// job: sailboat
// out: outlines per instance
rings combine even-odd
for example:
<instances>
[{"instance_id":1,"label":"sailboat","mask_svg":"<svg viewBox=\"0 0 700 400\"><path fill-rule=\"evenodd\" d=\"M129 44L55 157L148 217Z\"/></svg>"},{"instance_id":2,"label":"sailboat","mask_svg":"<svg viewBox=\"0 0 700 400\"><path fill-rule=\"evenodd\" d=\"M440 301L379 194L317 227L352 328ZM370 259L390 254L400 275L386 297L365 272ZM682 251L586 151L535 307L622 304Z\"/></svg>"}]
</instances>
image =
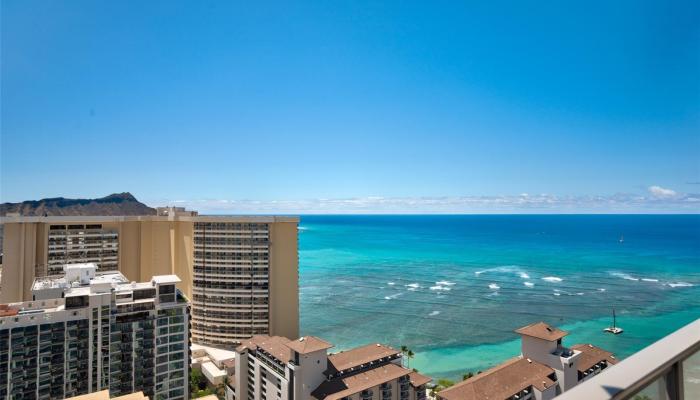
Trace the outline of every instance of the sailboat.
<instances>
[{"instance_id":1,"label":"sailboat","mask_svg":"<svg viewBox=\"0 0 700 400\"><path fill-rule=\"evenodd\" d=\"M619 327L616 326L616 317L614 307L613 309L613 325L604 329L604 332L616 334L616 335L622 333L623 329Z\"/></svg>"}]
</instances>

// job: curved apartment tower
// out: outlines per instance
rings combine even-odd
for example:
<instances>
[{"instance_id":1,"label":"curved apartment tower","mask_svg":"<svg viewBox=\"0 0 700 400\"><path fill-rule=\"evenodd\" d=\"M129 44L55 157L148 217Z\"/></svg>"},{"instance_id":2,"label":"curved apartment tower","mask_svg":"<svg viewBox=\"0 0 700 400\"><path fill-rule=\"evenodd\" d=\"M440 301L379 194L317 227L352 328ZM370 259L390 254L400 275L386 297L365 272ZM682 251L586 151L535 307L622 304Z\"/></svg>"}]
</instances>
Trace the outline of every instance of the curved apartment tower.
<instances>
[{"instance_id":1,"label":"curved apartment tower","mask_svg":"<svg viewBox=\"0 0 700 400\"><path fill-rule=\"evenodd\" d=\"M294 325L294 320L283 321L285 312L295 311L277 301L276 297L292 300L299 293L290 286L296 286L297 279L296 268L284 268L284 259L279 258L284 254L291 255L290 241L284 238L296 234L296 228L291 232L285 232L283 224L276 226L268 222L254 220L248 221L223 221L219 219L194 221L194 250L192 300L194 305L192 324L192 335L195 342L210 346L227 347L255 335L283 329L281 325ZM281 326L272 327L273 323Z\"/></svg>"}]
</instances>

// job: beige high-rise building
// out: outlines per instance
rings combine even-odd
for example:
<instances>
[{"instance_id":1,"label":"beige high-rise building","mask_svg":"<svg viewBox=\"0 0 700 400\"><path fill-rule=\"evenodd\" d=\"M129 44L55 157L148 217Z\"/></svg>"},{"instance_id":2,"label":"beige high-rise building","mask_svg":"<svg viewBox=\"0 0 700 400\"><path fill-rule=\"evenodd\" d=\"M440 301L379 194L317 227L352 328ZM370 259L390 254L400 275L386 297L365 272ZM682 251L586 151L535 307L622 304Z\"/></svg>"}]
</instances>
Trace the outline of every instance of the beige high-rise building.
<instances>
[{"instance_id":1,"label":"beige high-rise building","mask_svg":"<svg viewBox=\"0 0 700 400\"><path fill-rule=\"evenodd\" d=\"M298 297L298 282L297 217L259 216L201 216L181 208L159 208L156 216L69 216L35 217L9 216L1 218L4 227L2 279L0 283L0 302L5 303L31 300L31 285L35 278L53 274L58 265L89 262L97 264L100 270L118 270L132 281L144 281L155 275L176 274L182 281L177 287L192 300L192 340L196 343L234 348L236 344L256 334L266 334L294 337L299 336Z\"/></svg>"}]
</instances>

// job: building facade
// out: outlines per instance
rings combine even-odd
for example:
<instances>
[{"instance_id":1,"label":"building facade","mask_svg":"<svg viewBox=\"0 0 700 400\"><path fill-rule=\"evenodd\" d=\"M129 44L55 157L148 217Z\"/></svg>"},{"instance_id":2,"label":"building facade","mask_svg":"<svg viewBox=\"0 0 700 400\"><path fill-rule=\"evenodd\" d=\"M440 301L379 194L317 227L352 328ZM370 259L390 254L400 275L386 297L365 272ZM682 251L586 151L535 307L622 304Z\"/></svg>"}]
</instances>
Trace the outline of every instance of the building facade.
<instances>
[{"instance_id":1,"label":"building facade","mask_svg":"<svg viewBox=\"0 0 700 400\"><path fill-rule=\"evenodd\" d=\"M148 282L132 283L120 273L113 271L96 274L95 264L68 265L64 276L38 278L32 288L33 297L31 301L0 305L0 398L61 399L106 390L114 397L140 391L154 399L188 399L189 371L189 303L176 287L179 279L174 275L155 276Z\"/></svg>"},{"instance_id":2,"label":"building facade","mask_svg":"<svg viewBox=\"0 0 700 400\"><path fill-rule=\"evenodd\" d=\"M102 224L50 224L47 241L47 258L45 271L39 271L38 276L62 274L64 264L93 263L102 271L113 271L118 270L118 233L113 229L103 229Z\"/></svg>"},{"instance_id":3,"label":"building facade","mask_svg":"<svg viewBox=\"0 0 700 400\"><path fill-rule=\"evenodd\" d=\"M569 333L540 322L516 330L521 336L521 355L505 362L502 364L437 393L437 400L474 400L486 398L504 400L549 400L594 376L617 362L612 354L590 344L575 345L570 348L563 345L562 339Z\"/></svg>"},{"instance_id":4,"label":"building facade","mask_svg":"<svg viewBox=\"0 0 700 400\"><path fill-rule=\"evenodd\" d=\"M257 334L266 334L297 337L299 332L297 227L299 219L294 217L252 216L201 216L181 208L160 208L156 216L94 217L31 217L9 216L2 218L4 229L4 253L2 280L0 284L0 303L31 300L31 286L35 278L54 274L62 264L94 262L100 271L118 270L131 280L138 281L148 280L151 276L172 274L180 277L179 289L192 300L192 336L194 342L233 349L243 340Z\"/></svg>"},{"instance_id":5,"label":"building facade","mask_svg":"<svg viewBox=\"0 0 700 400\"><path fill-rule=\"evenodd\" d=\"M331 344L315 337L309 336L293 340L277 336L258 335L246 341L236 349L235 379L227 388L229 398L239 400L283 400L306 399L331 400L426 400L426 385L432 380L402 366L402 354L392 348L378 344L373 344L334 354L327 354Z\"/></svg>"}]
</instances>

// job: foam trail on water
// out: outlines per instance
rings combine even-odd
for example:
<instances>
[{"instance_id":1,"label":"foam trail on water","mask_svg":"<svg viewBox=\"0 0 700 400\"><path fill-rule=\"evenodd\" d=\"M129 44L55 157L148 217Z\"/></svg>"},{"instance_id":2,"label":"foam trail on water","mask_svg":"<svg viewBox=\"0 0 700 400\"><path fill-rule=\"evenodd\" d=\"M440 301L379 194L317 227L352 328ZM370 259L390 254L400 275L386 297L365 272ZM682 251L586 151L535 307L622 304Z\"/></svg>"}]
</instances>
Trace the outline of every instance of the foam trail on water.
<instances>
[{"instance_id":1,"label":"foam trail on water","mask_svg":"<svg viewBox=\"0 0 700 400\"><path fill-rule=\"evenodd\" d=\"M439 281L435 282L437 284L435 285L446 286L451 286L456 284L456 283L448 281L444 281L444 280L443 281Z\"/></svg>"},{"instance_id":2,"label":"foam trail on water","mask_svg":"<svg viewBox=\"0 0 700 400\"><path fill-rule=\"evenodd\" d=\"M639 278L634 277L626 273L612 272L611 275L617 277L627 280L634 281L639 281Z\"/></svg>"},{"instance_id":3,"label":"foam trail on water","mask_svg":"<svg viewBox=\"0 0 700 400\"><path fill-rule=\"evenodd\" d=\"M647 278L641 278L642 281L649 282L659 282L659 279Z\"/></svg>"},{"instance_id":4,"label":"foam trail on water","mask_svg":"<svg viewBox=\"0 0 700 400\"><path fill-rule=\"evenodd\" d=\"M549 282L554 282L552 283L558 282L562 282L563 280L563 279L558 277L552 276L546 276L548 277L543 277L542 280Z\"/></svg>"},{"instance_id":5,"label":"foam trail on water","mask_svg":"<svg viewBox=\"0 0 700 400\"><path fill-rule=\"evenodd\" d=\"M430 290L443 291L448 291L452 290L448 287L443 286L439 285L435 285L437 286L432 286L431 285Z\"/></svg>"},{"instance_id":6,"label":"foam trail on water","mask_svg":"<svg viewBox=\"0 0 700 400\"><path fill-rule=\"evenodd\" d=\"M673 288L680 287L690 287L694 286L693 284L685 282L678 282L676 283L668 283L668 286Z\"/></svg>"},{"instance_id":7,"label":"foam trail on water","mask_svg":"<svg viewBox=\"0 0 700 400\"><path fill-rule=\"evenodd\" d=\"M524 285L528 287L533 287L536 285L532 282L524 282Z\"/></svg>"},{"instance_id":8,"label":"foam trail on water","mask_svg":"<svg viewBox=\"0 0 700 400\"><path fill-rule=\"evenodd\" d=\"M417 283L412 283L410 284L406 284L405 286L410 288L414 288L415 289L420 287L421 286Z\"/></svg>"}]
</instances>

